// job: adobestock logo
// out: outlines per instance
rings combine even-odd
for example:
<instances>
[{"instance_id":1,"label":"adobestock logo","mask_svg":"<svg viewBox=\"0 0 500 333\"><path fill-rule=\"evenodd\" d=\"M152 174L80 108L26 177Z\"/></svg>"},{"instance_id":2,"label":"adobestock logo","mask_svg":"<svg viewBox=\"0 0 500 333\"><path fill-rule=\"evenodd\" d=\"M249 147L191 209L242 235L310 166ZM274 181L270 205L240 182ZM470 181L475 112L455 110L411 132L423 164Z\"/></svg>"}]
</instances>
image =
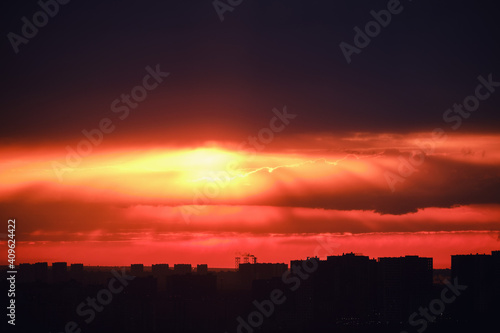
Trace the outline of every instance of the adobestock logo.
<instances>
[{"instance_id":1,"label":"adobestock logo","mask_svg":"<svg viewBox=\"0 0 500 333\"><path fill-rule=\"evenodd\" d=\"M301 265L295 264L291 265L290 270L286 270L281 276L281 280L288 289L284 290L277 288L272 290L269 295L269 298L261 301L254 300L252 303L256 310L249 313L246 320L241 315L236 318L238 324L236 328L236 333L253 333L260 330L260 328L264 323L266 318L270 318L274 313L278 305L284 304L287 300L285 293L286 291L290 293L297 291L301 287L302 283L310 278L317 270L319 266L319 261L320 251L327 251L327 255L333 254L333 247L338 247L341 245L337 243L329 244L325 239L317 239L318 244L314 250L314 257L307 258L307 260L301 260Z\"/></svg>"},{"instance_id":2,"label":"adobestock logo","mask_svg":"<svg viewBox=\"0 0 500 333\"><path fill-rule=\"evenodd\" d=\"M63 175L67 172L72 171L80 165L85 157L91 154L94 148L102 143L104 138L104 134L111 134L116 128L111 118L105 117L98 122L98 127L88 130L83 128L82 133L85 138L79 141L75 148L68 145L65 147L67 152L65 158L66 164L55 161L52 161L52 168L59 181L63 182ZM160 64L157 64L154 70L150 65L145 68L147 73L142 80L142 84L136 86L132 88L130 94L121 94L120 97L112 101L110 107L112 112L119 114L119 120L125 120L130 114L131 109L137 108L140 102L142 102L147 98L148 92L157 88L170 73L160 71Z\"/></svg>"},{"instance_id":3,"label":"adobestock logo","mask_svg":"<svg viewBox=\"0 0 500 333\"><path fill-rule=\"evenodd\" d=\"M217 14L221 22L225 21L224 20L224 13L227 12L231 12L233 11L235 7L239 6L243 1L244 0L227 0L227 4L223 1L219 0L214 0L212 3Z\"/></svg>"},{"instance_id":4,"label":"adobestock logo","mask_svg":"<svg viewBox=\"0 0 500 333\"><path fill-rule=\"evenodd\" d=\"M435 128L428 139L417 142L418 149L412 151L409 156L399 155L398 158L399 163L397 168L398 174L389 171L385 171L384 176L391 191L396 192L396 183L402 183L414 173L418 171L417 167L421 166L425 161L427 157L435 151L437 145L441 144L447 140L446 131L442 128ZM455 131L459 129L464 119L468 119L472 113L479 109L481 103L487 100L495 92L496 88L500 87L500 81L494 81L491 72L486 78L481 75L477 77L479 84L474 88L474 93L464 98L462 104L454 103L452 108L447 109L442 116L445 123L450 124L451 129Z\"/></svg>"},{"instance_id":5,"label":"adobestock logo","mask_svg":"<svg viewBox=\"0 0 500 333\"><path fill-rule=\"evenodd\" d=\"M186 224L190 223L192 214L200 214L212 200L219 196L221 192L231 181L239 175L238 170L240 164L239 160L233 159L226 164L225 169L218 172L211 172L204 183L202 188L195 188L192 204L180 207L182 217ZM274 140L275 134L283 131L297 115L288 113L286 104L281 112L277 109L273 108L274 117L270 119L268 127L263 127L258 131L256 136L248 136L246 141L241 142L238 148L238 152L247 156L247 160L251 161L257 156L257 152L261 151Z\"/></svg>"},{"instance_id":6,"label":"adobestock logo","mask_svg":"<svg viewBox=\"0 0 500 333\"><path fill-rule=\"evenodd\" d=\"M42 10L35 12L32 17L31 22L25 15L20 19L23 23L21 30L21 35L11 32L6 35L16 55L19 51L19 46L22 44L28 44L29 40L35 37L38 33L39 29L47 25L49 21L49 18L54 18L59 12L60 5L64 5L70 2L70 0L47 0L45 1L41 0L37 3Z\"/></svg>"},{"instance_id":7,"label":"adobestock logo","mask_svg":"<svg viewBox=\"0 0 500 333\"><path fill-rule=\"evenodd\" d=\"M429 322L433 322L437 319L436 315L437 316L441 315L445 310L446 304L452 304L462 293L460 292L465 290L469 287L465 285L460 285L456 276L452 285L448 280L444 281L447 288L444 288L441 292L440 298L433 299L426 308L420 307L418 312L413 312L409 317L409 324L414 327L420 326L416 330L419 333L423 333L427 328ZM407 331L403 331L400 333L408 333ZM432 313L431 315L429 311Z\"/></svg>"},{"instance_id":8,"label":"adobestock logo","mask_svg":"<svg viewBox=\"0 0 500 333\"><path fill-rule=\"evenodd\" d=\"M353 45L342 41L339 45L342 52L348 64L352 62L351 58L353 54L358 54L371 43L371 39L376 37L381 33L382 29L388 27L392 20L393 15L400 14L404 9L399 0L389 0L387 4L387 8L379 11L371 10L370 14L374 19L366 23L363 30L357 26L354 27L355 34L353 38Z\"/></svg>"},{"instance_id":9,"label":"adobestock logo","mask_svg":"<svg viewBox=\"0 0 500 333\"><path fill-rule=\"evenodd\" d=\"M96 317L96 312L101 314L107 305L108 305L113 301L114 297L122 292L130 283L136 277L127 274L123 267L120 273L112 269L111 273L115 276L108 281L107 288L103 288L98 291L95 297L87 297L85 301L79 304L76 309L76 313L81 317L87 317L83 320L87 325L94 321ZM59 333L81 333L82 329L78 323L74 321L68 321L64 326L64 330Z\"/></svg>"}]
</instances>

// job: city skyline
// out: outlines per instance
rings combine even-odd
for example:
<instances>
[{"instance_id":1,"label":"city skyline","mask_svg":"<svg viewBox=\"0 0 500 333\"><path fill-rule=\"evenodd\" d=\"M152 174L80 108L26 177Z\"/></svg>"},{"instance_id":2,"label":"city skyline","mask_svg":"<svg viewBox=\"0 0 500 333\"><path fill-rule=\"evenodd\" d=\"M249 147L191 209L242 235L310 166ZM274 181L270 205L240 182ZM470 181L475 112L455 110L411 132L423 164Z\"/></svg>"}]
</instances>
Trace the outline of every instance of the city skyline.
<instances>
[{"instance_id":1,"label":"city skyline","mask_svg":"<svg viewBox=\"0 0 500 333\"><path fill-rule=\"evenodd\" d=\"M256 259L254 261L246 260L241 263L239 259L233 267L214 267L202 262L195 262L191 263L183 262L170 263L165 261L152 263L148 265L138 262L131 262L125 265L91 265L78 262L59 261L55 262L40 261L36 262L20 262L19 265L24 265L45 264L49 267L51 267L55 264L64 264L68 269L74 266L79 269L81 267L124 267L141 266L142 268L151 268L155 266L162 269L164 268L172 270L176 268L176 267L189 266L194 273L196 268L203 267L210 269L221 270L227 269L230 270L238 270L238 264L278 264L278 262L261 262L253 255L249 254L247 255L239 255L233 258L236 260L244 257ZM287 261L290 262L313 259L322 260L326 260L330 257L349 256L347 255L365 257L378 262L382 259L390 258L394 259L399 258L407 258L416 257L434 259L433 257L424 257L413 254L408 254L400 256L394 256L372 257L366 256L362 253L348 252L339 254L332 254L325 256L309 256L305 258L294 258ZM451 269L453 258L463 256L486 256L500 252L500 250L493 250L488 253L468 253L454 254L450 255L450 266L445 268L441 267L434 267L434 269ZM5 268L8 265L4 265Z\"/></svg>"},{"instance_id":2,"label":"city skyline","mask_svg":"<svg viewBox=\"0 0 500 333\"><path fill-rule=\"evenodd\" d=\"M236 270L210 270L205 264L197 265L196 270L191 265L177 264L170 268L168 264L153 265L149 271L141 264L132 264L128 268L112 267L87 267L81 264L53 263L51 268L45 263L19 264L16 282L9 287L23 297L22 314L11 318L23 329L37 328L52 331L59 328L88 329L94 332L108 331L108 324L123 331L140 332L146 328L151 331L188 331L227 332L250 333L257 329L267 332L301 332L313 328L321 333L344 328L355 330L360 328L374 332L424 332L467 332L473 327L485 327L492 323L491 317L498 309L500 266L500 251L493 251L489 254L453 255L451 270L434 270L432 258L413 256L380 258L376 260L360 254L346 253L321 259L292 260L290 264L249 262L241 263ZM124 312L130 315L117 320Z\"/></svg>"},{"instance_id":3,"label":"city skyline","mask_svg":"<svg viewBox=\"0 0 500 333\"><path fill-rule=\"evenodd\" d=\"M7 332L240 333L462 333L489 331L500 309L500 26L498 3L492 0L437 1L389 0L206 0L202 1L60 0L4 1L0 6L2 103L0 129L0 236L3 303Z\"/></svg>"},{"instance_id":4,"label":"city skyline","mask_svg":"<svg viewBox=\"0 0 500 333\"><path fill-rule=\"evenodd\" d=\"M16 262L78 262L87 265L127 265L133 263L205 263L212 267L232 267L235 255L250 252L264 262L283 262L315 255L315 248L322 246L320 257L349 252L361 253L372 258L411 255L433 258L435 268L451 268L451 255L462 253L488 253L500 247L500 71L499 24L494 0L438 2L401 0L363 1L242 1L210 0L201 2L165 1L94 1L36 0L4 3L0 26L4 34L2 53L3 110L0 125L0 210L3 220L15 219ZM6 231L0 231L0 244L7 244ZM1 256L0 265L8 263L8 257Z\"/></svg>"}]
</instances>

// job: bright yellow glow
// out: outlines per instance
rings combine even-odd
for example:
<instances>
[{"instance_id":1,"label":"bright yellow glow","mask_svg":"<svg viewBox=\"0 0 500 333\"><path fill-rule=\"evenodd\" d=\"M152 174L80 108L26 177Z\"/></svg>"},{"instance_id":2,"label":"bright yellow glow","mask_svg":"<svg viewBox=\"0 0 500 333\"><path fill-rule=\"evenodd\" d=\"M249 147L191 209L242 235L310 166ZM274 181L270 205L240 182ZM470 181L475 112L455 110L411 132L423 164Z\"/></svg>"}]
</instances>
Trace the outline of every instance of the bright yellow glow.
<instances>
[{"instance_id":1,"label":"bright yellow glow","mask_svg":"<svg viewBox=\"0 0 500 333\"><path fill-rule=\"evenodd\" d=\"M212 200L228 201L270 195L268 191L277 191L284 188L291 193L296 190L295 185L299 183L305 186L312 186L320 180L320 184L341 182L346 174L355 174L359 177L369 177L375 170L368 168L366 157L372 159L374 155L358 157L354 154L343 154L323 156L296 154L245 154L216 147L193 149L169 149L151 148L147 150L134 149L92 154L83 157L79 163L68 166L66 162L66 156L43 155L26 158L23 163L14 165L11 160L4 164L4 173L0 174L0 181L4 186L0 192L8 192L36 183L54 189L54 193L63 196L70 192L75 195L83 196L88 200L99 200L111 197L128 198L133 197L162 202L168 200L175 205L191 204L197 192L215 193ZM59 164L63 182L59 181L54 168L54 160Z\"/></svg>"},{"instance_id":2,"label":"bright yellow glow","mask_svg":"<svg viewBox=\"0 0 500 333\"><path fill-rule=\"evenodd\" d=\"M242 159L235 153L215 148L199 148L201 149L174 151L152 151L145 154L139 155L132 160L124 162L118 168L130 172L142 172L147 171L154 172L177 171L195 171L202 172L224 170L229 162Z\"/></svg>"}]
</instances>

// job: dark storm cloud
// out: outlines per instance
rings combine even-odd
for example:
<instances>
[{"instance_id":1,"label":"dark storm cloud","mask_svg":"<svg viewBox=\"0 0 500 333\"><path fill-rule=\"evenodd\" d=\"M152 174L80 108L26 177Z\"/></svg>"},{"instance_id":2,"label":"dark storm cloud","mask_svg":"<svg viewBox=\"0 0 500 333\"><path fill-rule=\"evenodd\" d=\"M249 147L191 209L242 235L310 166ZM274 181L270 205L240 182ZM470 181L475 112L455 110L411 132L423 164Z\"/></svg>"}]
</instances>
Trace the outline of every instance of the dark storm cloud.
<instances>
[{"instance_id":1,"label":"dark storm cloud","mask_svg":"<svg viewBox=\"0 0 500 333\"><path fill-rule=\"evenodd\" d=\"M436 157L427 157L426 162L413 174L397 185L397 191L393 193L386 187L380 187L370 179L366 181L353 174L345 173L342 184L337 184L329 182L312 186L305 184L301 187L299 192L293 191L284 184L278 184L271 192L270 197L261 198L263 202L278 206L285 206L347 210L373 210L382 214L405 214L429 207L438 207L447 208L459 205L484 204L500 204L500 175L497 165L478 165ZM385 175L381 172L377 177L382 180ZM254 203L259 204L258 200Z\"/></svg>"},{"instance_id":2,"label":"dark storm cloud","mask_svg":"<svg viewBox=\"0 0 500 333\"><path fill-rule=\"evenodd\" d=\"M211 1L105 1L71 2L61 7L58 14L15 54L7 38L2 42L3 120L0 126L2 142L74 137L110 112L110 103L118 96L129 91L142 78L145 67L160 63L163 69L172 73L165 85L151 94L128 122L116 132L116 136L142 135L145 131L171 134L177 128L197 139L224 138L224 128L231 139L238 136L233 129L249 131L265 122L272 107L286 105L304 115L300 125L290 130L298 132L331 131L403 131L428 128L441 121L441 115L452 103L461 101L474 89L476 76L490 73L499 77L499 25L493 1L446 1L437 3L430 1L400 1L405 10L392 18L392 22L348 65L339 47L342 41L353 43L354 26L363 27L371 18L369 11L387 9L387 1L244 1L220 23ZM35 1L3 4L1 30L5 37L10 32L20 33L23 15L30 18L39 8ZM469 120L465 129L498 128L500 98L493 97ZM165 137L166 142L175 138L172 134ZM206 126L206 131L192 131Z\"/></svg>"}]
</instances>

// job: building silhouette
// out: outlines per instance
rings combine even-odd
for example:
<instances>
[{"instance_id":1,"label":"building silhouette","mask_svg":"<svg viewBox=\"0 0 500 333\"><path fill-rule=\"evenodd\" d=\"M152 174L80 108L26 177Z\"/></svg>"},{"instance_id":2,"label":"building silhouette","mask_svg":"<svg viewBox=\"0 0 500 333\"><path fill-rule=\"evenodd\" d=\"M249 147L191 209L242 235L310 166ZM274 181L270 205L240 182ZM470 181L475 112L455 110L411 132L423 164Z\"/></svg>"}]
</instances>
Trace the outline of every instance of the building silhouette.
<instances>
[{"instance_id":1,"label":"building silhouette","mask_svg":"<svg viewBox=\"0 0 500 333\"><path fill-rule=\"evenodd\" d=\"M492 316L500 310L499 304L500 294L500 251L493 251L491 255L483 254L452 255L452 270L451 274L452 282L456 280L458 284L468 287L458 298L455 307L458 315L464 318L474 319Z\"/></svg>"},{"instance_id":2,"label":"building silhouette","mask_svg":"<svg viewBox=\"0 0 500 333\"><path fill-rule=\"evenodd\" d=\"M74 316L81 303L96 299L105 302L105 310L96 313L96 320L86 329L95 333L114 331L134 332L251 332L285 332L289 333L310 332L416 332L422 327L411 327L409 316L439 303L443 291L457 283L467 287L450 303L446 303L444 312L427 322L426 332L470 332L492 323L499 311L500 251L494 251L490 254L452 255L452 270L444 278L446 282L439 280L433 285L433 259L415 256L372 258L354 253L330 256L324 260L314 257L303 260L292 260L289 266L282 263L239 263L239 269L215 270L208 271L208 265L197 265L195 272L190 264L177 264L171 270L168 264L153 264L150 271L141 264L130 265L130 272L122 272L121 268L71 264L69 272L66 263L53 263L49 270L47 263L21 264L16 297L21 302L22 315L31 320L19 322L21 332L36 330L60 332L72 317L82 323L84 319ZM271 304L271 295L280 292L283 302ZM238 326L243 322L260 322L260 316L263 322L257 326ZM123 274L137 275L134 279L116 277ZM445 294L450 297L456 294L452 291ZM7 280L0 282L6 287Z\"/></svg>"},{"instance_id":3,"label":"building silhouette","mask_svg":"<svg viewBox=\"0 0 500 333\"><path fill-rule=\"evenodd\" d=\"M34 266L28 263L21 263L18 268L20 273L18 278L20 282L29 283L33 282L35 281L34 270Z\"/></svg>"},{"instance_id":4,"label":"building silhouette","mask_svg":"<svg viewBox=\"0 0 500 333\"><path fill-rule=\"evenodd\" d=\"M157 283L157 289L161 291L165 291L166 287L166 277L172 272L170 269L168 264L163 263L161 264L153 264L151 269L152 275L156 279Z\"/></svg>"},{"instance_id":5,"label":"building silhouette","mask_svg":"<svg viewBox=\"0 0 500 333\"><path fill-rule=\"evenodd\" d=\"M67 263L65 262L54 262L51 267L52 271L52 278L53 282L64 282L68 280L68 276Z\"/></svg>"},{"instance_id":6,"label":"building silhouette","mask_svg":"<svg viewBox=\"0 0 500 333\"><path fill-rule=\"evenodd\" d=\"M217 276L214 274L207 274L201 275L188 273L190 274L176 274L167 276L167 288L166 286L167 295L192 299L197 299L215 295L217 290Z\"/></svg>"},{"instance_id":7,"label":"building silhouette","mask_svg":"<svg viewBox=\"0 0 500 333\"><path fill-rule=\"evenodd\" d=\"M46 262L39 262L32 265L35 281L43 282L47 282L48 280L48 263Z\"/></svg>"},{"instance_id":8,"label":"building silhouette","mask_svg":"<svg viewBox=\"0 0 500 333\"><path fill-rule=\"evenodd\" d=\"M153 264L152 267L152 272L153 276L164 276L168 274L170 270L169 269L169 265L167 264Z\"/></svg>"},{"instance_id":9,"label":"building silhouette","mask_svg":"<svg viewBox=\"0 0 500 333\"><path fill-rule=\"evenodd\" d=\"M185 274L190 274L192 271L192 265L190 264L175 264L174 267L174 274L184 275Z\"/></svg>"},{"instance_id":10,"label":"building silhouette","mask_svg":"<svg viewBox=\"0 0 500 333\"><path fill-rule=\"evenodd\" d=\"M431 296L433 281L433 259L414 256L404 256L406 257L379 258L378 263L378 298L379 308L383 319L396 321L399 320L407 320L409 315L420 307L428 302Z\"/></svg>"},{"instance_id":11,"label":"building silhouette","mask_svg":"<svg viewBox=\"0 0 500 333\"><path fill-rule=\"evenodd\" d=\"M250 290L252 285L252 281L256 280L260 280L269 279L277 277L281 277L288 268L288 265L283 263L240 263L238 271L241 281L243 288Z\"/></svg>"},{"instance_id":12,"label":"building silhouette","mask_svg":"<svg viewBox=\"0 0 500 333\"><path fill-rule=\"evenodd\" d=\"M130 271L131 275L136 276L143 276L144 270L144 265L142 264L131 264Z\"/></svg>"},{"instance_id":13,"label":"building silhouette","mask_svg":"<svg viewBox=\"0 0 500 333\"><path fill-rule=\"evenodd\" d=\"M197 274L208 274L208 265L206 264L198 264L196 270Z\"/></svg>"},{"instance_id":14,"label":"building silhouette","mask_svg":"<svg viewBox=\"0 0 500 333\"><path fill-rule=\"evenodd\" d=\"M320 317L330 317L343 318L347 316L356 317L365 317L373 314L372 311L376 302L375 281L376 283L376 261L368 257L352 253L348 253L341 256L328 256L326 261L318 261L318 268L313 277L315 288L315 313Z\"/></svg>"},{"instance_id":15,"label":"building silhouette","mask_svg":"<svg viewBox=\"0 0 500 333\"><path fill-rule=\"evenodd\" d=\"M81 263L73 263L70 265L70 269L69 273L70 279L72 279L78 281L83 281L85 272L84 271L84 265Z\"/></svg>"}]
</instances>

